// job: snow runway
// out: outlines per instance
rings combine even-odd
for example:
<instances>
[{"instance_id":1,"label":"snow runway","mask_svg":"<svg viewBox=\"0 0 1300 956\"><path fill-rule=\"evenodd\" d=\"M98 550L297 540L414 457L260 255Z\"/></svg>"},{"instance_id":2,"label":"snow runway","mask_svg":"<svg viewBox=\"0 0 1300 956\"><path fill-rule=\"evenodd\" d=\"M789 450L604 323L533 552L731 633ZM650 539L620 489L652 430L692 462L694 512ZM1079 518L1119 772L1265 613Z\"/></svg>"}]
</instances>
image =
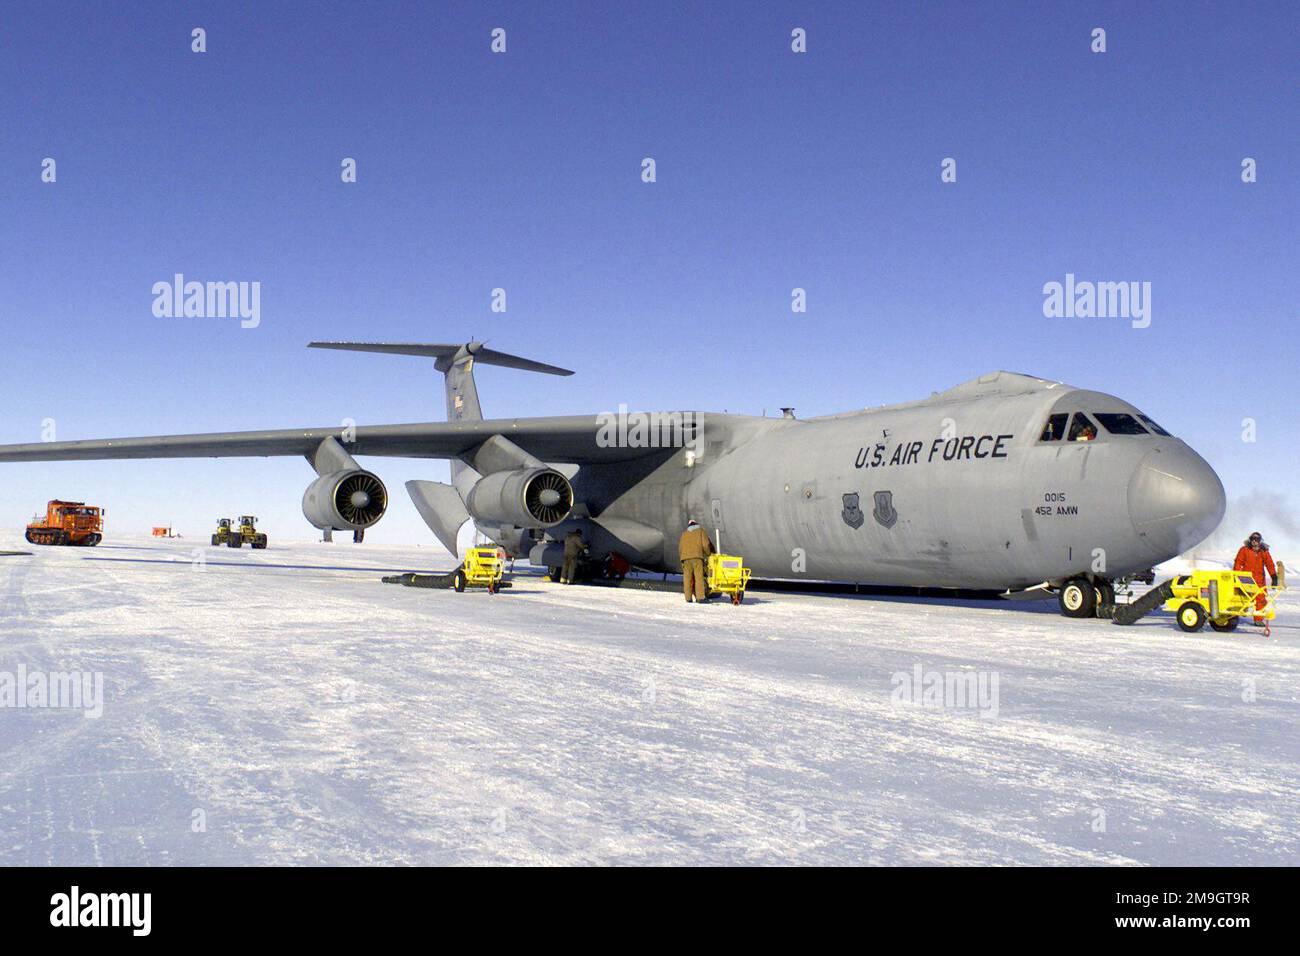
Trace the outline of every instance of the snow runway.
<instances>
[{"instance_id":1,"label":"snow runway","mask_svg":"<svg viewBox=\"0 0 1300 956\"><path fill-rule=\"evenodd\" d=\"M441 549L276 543L262 553L143 538L0 557L0 672L103 674L103 716L90 720L74 708L0 707L0 861L9 864L855 863L1295 864L1300 848L1300 608L1285 599L1271 639L1248 627L1233 635L1184 635L1162 614L1130 628L1058 617L1054 606L753 592L745 606L686 606L676 594L563 587L521 575L501 596L383 586L380 574L451 566ZM996 707L900 705L894 688L920 666L922 674L978 676L996 687ZM18 534L6 533L0 548L26 549Z\"/></svg>"}]
</instances>

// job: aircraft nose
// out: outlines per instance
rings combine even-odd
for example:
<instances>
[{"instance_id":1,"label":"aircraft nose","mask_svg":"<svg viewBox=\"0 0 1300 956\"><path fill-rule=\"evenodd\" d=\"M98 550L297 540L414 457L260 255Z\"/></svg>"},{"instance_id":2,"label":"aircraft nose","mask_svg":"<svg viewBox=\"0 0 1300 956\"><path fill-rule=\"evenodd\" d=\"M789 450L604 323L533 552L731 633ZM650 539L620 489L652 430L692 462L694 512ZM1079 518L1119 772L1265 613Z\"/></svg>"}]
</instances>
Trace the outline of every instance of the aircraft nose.
<instances>
[{"instance_id":1,"label":"aircraft nose","mask_svg":"<svg viewBox=\"0 0 1300 956\"><path fill-rule=\"evenodd\" d=\"M1221 481L1208 463L1192 450L1182 445L1166 445L1154 449L1141 460L1130 480L1128 488L1128 506L1132 522L1139 536L1160 561L1173 557L1195 546L1216 529L1226 512L1226 497Z\"/></svg>"}]
</instances>

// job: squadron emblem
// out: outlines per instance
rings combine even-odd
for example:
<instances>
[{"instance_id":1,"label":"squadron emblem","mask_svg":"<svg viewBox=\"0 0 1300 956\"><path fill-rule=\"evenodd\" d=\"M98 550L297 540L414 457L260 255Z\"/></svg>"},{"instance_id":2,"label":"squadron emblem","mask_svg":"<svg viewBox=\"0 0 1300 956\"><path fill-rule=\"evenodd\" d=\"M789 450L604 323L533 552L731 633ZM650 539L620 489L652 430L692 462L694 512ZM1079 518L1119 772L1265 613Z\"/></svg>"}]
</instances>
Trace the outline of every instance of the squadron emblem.
<instances>
[{"instance_id":1,"label":"squadron emblem","mask_svg":"<svg viewBox=\"0 0 1300 956\"><path fill-rule=\"evenodd\" d=\"M849 527L856 530L862 526L865 520L865 516L859 505L859 495L855 493L849 493L842 496L843 503L842 518Z\"/></svg>"},{"instance_id":2,"label":"squadron emblem","mask_svg":"<svg viewBox=\"0 0 1300 956\"><path fill-rule=\"evenodd\" d=\"M873 516L878 523L887 529L892 528L896 522L898 516L893 504L891 491L879 491L874 493L874 505Z\"/></svg>"}]
</instances>

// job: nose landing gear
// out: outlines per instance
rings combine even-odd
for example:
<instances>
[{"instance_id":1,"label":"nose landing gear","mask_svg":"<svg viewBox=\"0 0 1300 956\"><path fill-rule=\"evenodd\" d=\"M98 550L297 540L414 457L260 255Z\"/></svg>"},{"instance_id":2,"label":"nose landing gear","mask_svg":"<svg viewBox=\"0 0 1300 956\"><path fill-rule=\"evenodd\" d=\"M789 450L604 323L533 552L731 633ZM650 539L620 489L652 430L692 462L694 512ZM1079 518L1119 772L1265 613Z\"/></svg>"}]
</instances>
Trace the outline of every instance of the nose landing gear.
<instances>
[{"instance_id":1,"label":"nose landing gear","mask_svg":"<svg viewBox=\"0 0 1300 956\"><path fill-rule=\"evenodd\" d=\"M1079 576L1066 581L1058 591L1058 601L1061 612L1064 616L1072 618L1110 618L1113 614L1115 603L1115 592L1113 584L1108 580L1100 578L1090 581L1087 577Z\"/></svg>"},{"instance_id":2,"label":"nose landing gear","mask_svg":"<svg viewBox=\"0 0 1300 956\"><path fill-rule=\"evenodd\" d=\"M1074 618L1088 618L1095 614L1097 602L1097 594L1091 583L1085 578L1079 577L1067 581L1058 591L1058 602L1063 616Z\"/></svg>"}]
</instances>

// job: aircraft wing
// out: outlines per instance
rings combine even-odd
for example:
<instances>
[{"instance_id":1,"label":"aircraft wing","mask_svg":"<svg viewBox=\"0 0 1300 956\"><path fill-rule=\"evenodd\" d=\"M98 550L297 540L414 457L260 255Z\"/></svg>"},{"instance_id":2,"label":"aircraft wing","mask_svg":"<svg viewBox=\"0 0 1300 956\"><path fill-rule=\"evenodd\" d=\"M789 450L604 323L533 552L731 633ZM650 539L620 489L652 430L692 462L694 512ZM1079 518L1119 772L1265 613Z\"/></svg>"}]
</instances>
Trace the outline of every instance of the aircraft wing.
<instances>
[{"instance_id":1,"label":"aircraft wing","mask_svg":"<svg viewBox=\"0 0 1300 956\"><path fill-rule=\"evenodd\" d=\"M348 452L355 455L443 459L464 457L493 435L502 435L544 461L584 464L629 460L664 451L658 447L617 447L599 438L610 430L599 416L594 415L356 426L354 441L345 441L342 427L288 429L0 445L0 462L167 458L310 456L325 438L338 437Z\"/></svg>"}]
</instances>

